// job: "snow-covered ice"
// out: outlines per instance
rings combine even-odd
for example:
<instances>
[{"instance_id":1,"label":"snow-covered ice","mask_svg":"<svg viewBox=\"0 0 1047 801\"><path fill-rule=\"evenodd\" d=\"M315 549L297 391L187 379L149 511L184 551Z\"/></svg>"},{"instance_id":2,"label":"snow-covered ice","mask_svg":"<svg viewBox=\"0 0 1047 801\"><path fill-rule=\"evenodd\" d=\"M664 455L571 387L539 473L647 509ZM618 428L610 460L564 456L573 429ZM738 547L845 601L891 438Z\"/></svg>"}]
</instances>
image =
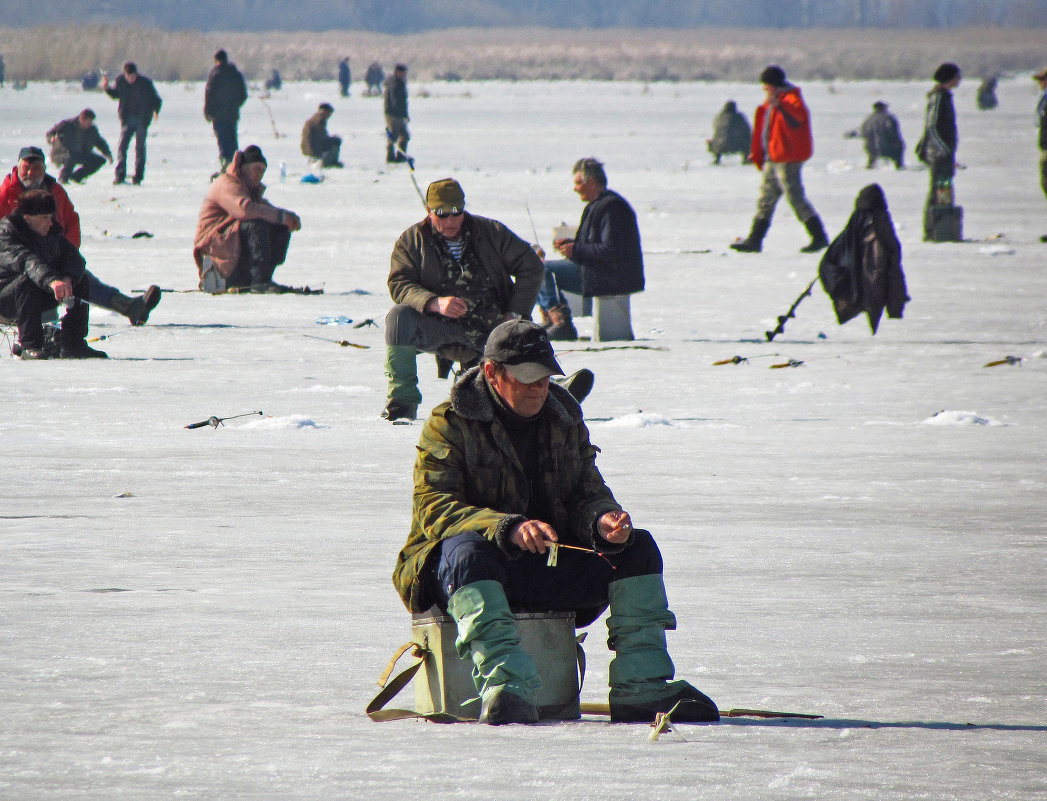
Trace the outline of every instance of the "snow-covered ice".
<instances>
[{"instance_id":1,"label":"snow-covered ice","mask_svg":"<svg viewBox=\"0 0 1047 801\"><path fill-rule=\"evenodd\" d=\"M569 168L579 156L596 155L640 215L649 289L632 300L634 331L651 349L560 348L564 369L593 368L597 385L585 404L605 477L638 523L653 530L665 554L667 587L680 627L668 636L677 669L725 707L758 707L824 714L815 722L736 720L686 727L649 744L647 728L598 721L508 728L371 721L362 713L393 650L409 637L409 620L388 579L409 524L414 448L420 425L392 426L378 418L384 402L382 329L317 326L320 317L384 320L389 249L400 231L421 216L407 167L385 167L380 100L336 97L333 84L289 84L269 101L276 130L256 92L243 110L241 144L260 143L270 160L269 196L305 221L276 280L326 288L323 297L215 297L169 292L143 328L96 309L91 329L112 358L106 362L0 362L4 480L0 498L0 797L7 799L391 799L404 797L525 799L1037 798L1047 791L1046 410L1047 205L1036 181L1035 83L1022 76L1001 81L997 111L975 111L973 78L957 92L962 169L955 180L968 243L930 244L920 241L926 170L865 169L861 142L844 138L882 98L901 119L910 163L923 112L926 83L802 83L814 119L816 154L804 171L810 198L832 233L844 227L858 189L875 179L884 187L901 240L911 300L903 321L884 320L875 338L862 318L840 328L818 286L773 344L763 337L816 273L817 257L797 253L807 236L783 202L760 255L735 254L726 244L748 231L760 176L733 157L713 168L704 147L713 115L729 97L750 115L762 93L756 83L412 83L412 146L419 184L454 174L463 182L469 206L532 239L528 208L547 251L554 225L579 219ZM96 274L126 290L196 287L190 248L196 213L217 159L213 135L202 119L202 84L159 84L165 108L151 131L145 185L112 187L110 169L69 190L83 220L85 257ZM91 105L110 144L116 145L115 103L68 83L0 91L0 167L9 171L21 145L40 144L51 124ZM330 130L343 134L345 170L328 170L323 184L301 184L300 125L326 99L337 106ZM583 701L604 700L608 657L600 621L591 627ZM420 358L424 413L447 395L430 357ZM187 423L263 410L264 414L190 431ZM983 368L1009 355L1023 362Z\"/></svg>"}]
</instances>

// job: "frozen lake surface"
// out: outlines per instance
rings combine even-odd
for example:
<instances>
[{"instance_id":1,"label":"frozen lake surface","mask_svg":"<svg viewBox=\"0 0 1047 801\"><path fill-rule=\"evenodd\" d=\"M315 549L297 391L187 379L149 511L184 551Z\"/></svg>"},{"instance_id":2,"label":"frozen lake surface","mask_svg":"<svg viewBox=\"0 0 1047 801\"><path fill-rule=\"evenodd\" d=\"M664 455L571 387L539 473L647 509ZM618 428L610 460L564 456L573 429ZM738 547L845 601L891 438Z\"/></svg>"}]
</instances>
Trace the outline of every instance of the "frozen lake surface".
<instances>
[{"instance_id":1,"label":"frozen lake surface","mask_svg":"<svg viewBox=\"0 0 1047 801\"><path fill-rule=\"evenodd\" d=\"M409 525L413 449L422 424L393 426L379 419L385 396L382 328L316 325L322 315L384 321L389 250L398 234L422 215L406 166L385 167L380 99L337 96L335 84L288 84L264 105L254 89L240 124L241 144L259 143L269 158L269 198L304 219L277 281L325 287L322 297L167 295L142 329L99 309L91 317L108 362L0 361L5 476L0 514L0 798L16 800L437 798L554 799L834 798L1029 799L1047 793L1046 582L1047 327L1047 204L1038 186L1034 82L1025 76L1001 82L997 111L976 111L973 78L956 93L960 138L956 199L965 209L965 243L921 242L926 169L867 171L860 141L844 138L882 98L900 118L912 163L927 83L803 83L817 143L803 178L831 236L844 227L859 188L875 180L884 187L901 241L911 303L872 338L863 317L840 328L820 287L772 344L763 337L816 273L818 257L798 253L808 236L783 202L760 255L735 254L726 245L749 230L760 175L731 156L714 168L704 147L714 113L731 97L750 118L762 95L757 84L473 83L410 84L418 183L456 175L474 212L499 219L531 240L529 213L547 251L554 225L579 219L569 168L579 156L596 155L639 214L649 287L631 303L638 348L588 350L586 341L557 347L564 369L593 368L597 386L584 405L603 472L622 504L659 539L679 630L668 637L678 671L725 707L759 707L823 714L816 722L735 721L684 727L649 744L647 728L600 721L509 727L371 721L362 713L393 650L409 638L409 619L388 579ZM81 216L88 267L123 290L196 288L190 245L197 212L218 156L202 112L203 84L157 84L165 106L151 132L145 185L112 187L109 168L69 192ZM10 171L21 145L43 145L46 129L90 104L111 146L119 139L114 102L69 83L0 91L0 168ZM304 185L299 128L321 101L332 101L346 168ZM591 626L583 701L607 700L603 620ZM419 359L425 413L449 391L425 356ZM186 423L255 411L218 429L184 430ZM1006 356L1023 357L1021 365L982 366Z\"/></svg>"}]
</instances>

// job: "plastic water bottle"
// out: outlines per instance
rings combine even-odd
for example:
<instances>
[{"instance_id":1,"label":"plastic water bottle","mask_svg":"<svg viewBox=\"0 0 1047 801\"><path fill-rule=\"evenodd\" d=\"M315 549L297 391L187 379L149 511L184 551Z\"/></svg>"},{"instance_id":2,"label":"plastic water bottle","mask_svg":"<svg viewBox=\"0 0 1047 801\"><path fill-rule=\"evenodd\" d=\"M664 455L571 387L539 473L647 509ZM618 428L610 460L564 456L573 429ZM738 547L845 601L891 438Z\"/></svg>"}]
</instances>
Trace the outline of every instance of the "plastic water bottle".
<instances>
[{"instance_id":1,"label":"plastic water bottle","mask_svg":"<svg viewBox=\"0 0 1047 801\"><path fill-rule=\"evenodd\" d=\"M280 182L285 184L287 175L286 161L280 161Z\"/></svg>"}]
</instances>

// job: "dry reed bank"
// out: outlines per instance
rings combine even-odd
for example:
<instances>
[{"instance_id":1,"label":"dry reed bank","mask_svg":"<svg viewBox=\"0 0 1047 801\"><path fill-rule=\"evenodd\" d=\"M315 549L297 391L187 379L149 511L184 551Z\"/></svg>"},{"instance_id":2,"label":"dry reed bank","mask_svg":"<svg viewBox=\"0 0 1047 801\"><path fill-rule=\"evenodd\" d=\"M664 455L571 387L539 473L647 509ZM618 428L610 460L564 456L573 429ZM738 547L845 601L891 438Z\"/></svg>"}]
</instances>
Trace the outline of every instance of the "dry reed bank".
<instances>
[{"instance_id":1,"label":"dry reed bank","mask_svg":"<svg viewBox=\"0 0 1047 801\"><path fill-rule=\"evenodd\" d=\"M333 77L337 60L349 54L356 81L360 79L367 64L376 59L388 68L397 60L409 63L413 80L455 79L480 80L584 79L657 81L664 80L752 80L766 63L780 63L795 79L926 79L936 64L948 59L961 65L968 76L1031 70L1047 64L1043 30L984 28L943 31L883 29L815 29L799 30L715 29L669 30L456 29L415 35L393 36L356 31L244 33L171 32L141 27L91 26L79 27L0 28L0 49L7 63L7 80L74 80L88 70L102 68L116 71L125 60L136 60L143 73L160 80L199 80L206 76L214 50L223 46L249 79L260 80L277 68L285 79L324 79Z\"/></svg>"}]
</instances>

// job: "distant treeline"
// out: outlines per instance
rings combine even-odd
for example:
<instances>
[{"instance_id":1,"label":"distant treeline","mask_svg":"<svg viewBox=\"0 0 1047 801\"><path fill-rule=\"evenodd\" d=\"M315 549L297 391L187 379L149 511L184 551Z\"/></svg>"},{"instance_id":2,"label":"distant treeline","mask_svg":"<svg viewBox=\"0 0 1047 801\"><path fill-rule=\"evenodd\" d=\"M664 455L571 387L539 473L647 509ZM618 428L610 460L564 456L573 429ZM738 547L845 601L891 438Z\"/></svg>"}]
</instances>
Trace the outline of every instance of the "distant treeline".
<instances>
[{"instance_id":1,"label":"distant treeline","mask_svg":"<svg viewBox=\"0 0 1047 801\"><path fill-rule=\"evenodd\" d=\"M288 4L265 0L51 0L0 0L4 22L13 27L30 27L43 24L110 24L131 22L167 30L310 31L363 30L394 35L460 27L464 24L482 28L520 26L580 29L621 28L688 28L708 26L784 28L837 27L956 28L979 26L1028 27L1047 26L1047 4L1042 0L730 0L576 0L567 3L548 0L300 0Z\"/></svg>"},{"instance_id":2,"label":"distant treeline","mask_svg":"<svg viewBox=\"0 0 1047 801\"><path fill-rule=\"evenodd\" d=\"M277 69L285 80L333 80L338 60L348 55L355 80L360 80L369 62L378 60L389 71L398 60L409 64L411 80L631 80L636 81L725 80L754 81L767 63L781 64L794 79L928 79L939 62L954 61L971 77L1037 70L1047 64L1044 29L981 28L941 31L842 29L621 29L574 31L541 28L460 29L401 36L354 31L242 33L172 32L153 28L108 26L63 27L0 28L0 48L7 65L7 80L76 80L89 70L117 72L125 61L134 60L144 74L159 80L202 80L212 66L215 49L224 47L249 80L260 81Z\"/></svg>"}]
</instances>

